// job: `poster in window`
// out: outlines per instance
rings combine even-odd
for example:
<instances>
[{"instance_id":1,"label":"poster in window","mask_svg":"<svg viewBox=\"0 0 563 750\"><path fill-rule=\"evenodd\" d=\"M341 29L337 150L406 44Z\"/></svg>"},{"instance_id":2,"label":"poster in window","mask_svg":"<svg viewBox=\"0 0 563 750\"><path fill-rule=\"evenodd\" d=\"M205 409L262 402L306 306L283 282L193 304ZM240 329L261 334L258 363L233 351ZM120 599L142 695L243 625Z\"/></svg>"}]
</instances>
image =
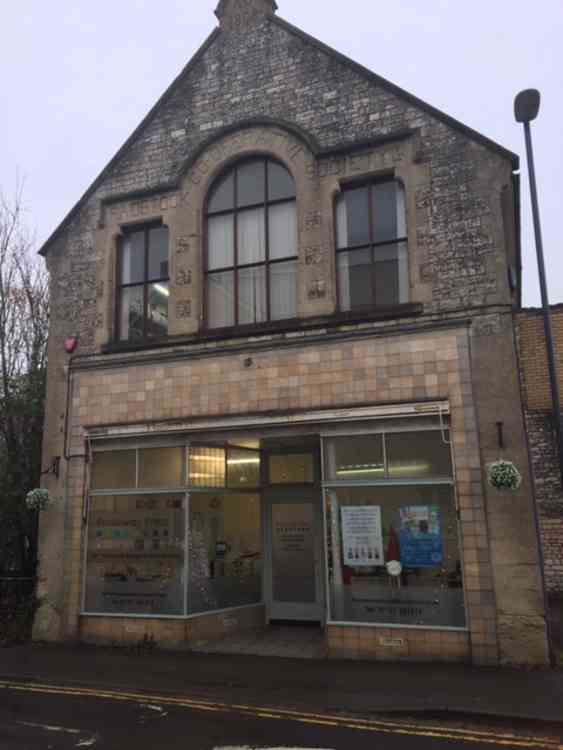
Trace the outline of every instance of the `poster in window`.
<instances>
[{"instance_id":1,"label":"poster in window","mask_svg":"<svg viewBox=\"0 0 563 750\"><path fill-rule=\"evenodd\" d=\"M341 508L343 552L343 564L350 567L379 566L384 565L381 506L350 506Z\"/></svg>"},{"instance_id":2,"label":"poster in window","mask_svg":"<svg viewBox=\"0 0 563 750\"><path fill-rule=\"evenodd\" d=\"M432 505L430 506L408 506L400 508L400 526L399 535L401 564L405 567L432 568L443 564L443 544L440 511L439 506Z\"/></svg>"}]
</instances>

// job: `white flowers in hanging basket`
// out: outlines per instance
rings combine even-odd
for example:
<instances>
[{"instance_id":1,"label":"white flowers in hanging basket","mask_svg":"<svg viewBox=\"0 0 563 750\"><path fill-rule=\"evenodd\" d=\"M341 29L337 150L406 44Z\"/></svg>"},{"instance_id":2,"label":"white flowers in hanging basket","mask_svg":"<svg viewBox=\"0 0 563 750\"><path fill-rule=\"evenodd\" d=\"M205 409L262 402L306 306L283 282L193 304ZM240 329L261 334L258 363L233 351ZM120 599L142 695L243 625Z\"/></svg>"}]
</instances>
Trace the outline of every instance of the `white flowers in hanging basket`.
<instances>
[{"instance_id":1,"label":"white flowers in hanging basket","mask_svg":"<svg viewBox=\"0 0 563 750\"><path fill-rule=\"evenodd\" d=\"M34 511L40 511L45 510L52 499L49 490L38 488L29 492L26 497L26 504L29 510Z\"/></svg>"},{"instance_id":2,"label":"white flowers in hanging basket","mask_svg":"<svg viewBox=\"0 0 563 750\"><path fill-rule=\"evenodd\" d=\"M513 462L501 459L488 465L487 476L489 484L497 489L517 490L522 485L522 477L520 473Z\"/></svg>"}]
</instances>

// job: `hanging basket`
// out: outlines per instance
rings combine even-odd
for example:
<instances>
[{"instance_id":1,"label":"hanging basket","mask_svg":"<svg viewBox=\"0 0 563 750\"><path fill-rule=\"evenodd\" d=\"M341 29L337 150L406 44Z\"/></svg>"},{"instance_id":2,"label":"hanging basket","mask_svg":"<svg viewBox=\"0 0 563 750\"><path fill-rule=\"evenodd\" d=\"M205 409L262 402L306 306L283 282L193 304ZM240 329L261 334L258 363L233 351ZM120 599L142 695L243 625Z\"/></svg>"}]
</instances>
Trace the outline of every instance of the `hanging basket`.
<instances>
[{"instance_id":1,"label":"hanging basket","mask_svg":"<svg viewBox=\"0 0 563 750\"><path fill-rule=\"evenodd\" d=\"M52 499L49 490L38 488L29 492L26 497L26 504L29 510L34 511L41 511L47 508Z\"/></svg>"},{"instance_id":2,"label":"hanging basket","mask_svg":"<svg viewBox=\"0 0 563 750\"><path fill-rule=\"evenodd\" d=\"M487 469L487 478L490 485L495 488L501 490L508 490L515 491L522 485L522 476L513 462L506 460L499 460L490 464Z\"/></svg>"}]
</instances>

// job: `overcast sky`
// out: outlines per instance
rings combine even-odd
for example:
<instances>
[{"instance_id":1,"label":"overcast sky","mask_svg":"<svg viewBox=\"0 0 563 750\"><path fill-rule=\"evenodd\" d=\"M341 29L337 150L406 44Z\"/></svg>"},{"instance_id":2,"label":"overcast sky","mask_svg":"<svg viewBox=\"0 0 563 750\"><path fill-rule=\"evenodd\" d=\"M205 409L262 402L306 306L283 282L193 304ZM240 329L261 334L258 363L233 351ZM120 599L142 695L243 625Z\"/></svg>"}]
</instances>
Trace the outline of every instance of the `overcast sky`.
<instances>
[{"instance_id":1,"label":"overcast sky","mask_svg":"<svg viewBox=\"0 0 563 750\"><path fill-rule=\"evenodd\" d=\"M18 170L25 178L25 199L30 227L36 230L38 245L48 237L215 26L215 0L22 0L19 4L1 0L0 186L6 194L13 191ZM524 305L538 305L539 295L522 129L513 121L513 97L521 88L539 87L543 98L540 116L534 125L537 170L551 302L563 302L563 237L558 225L563 213L563 0L392 0L346 0L278 0L279 15L364 65L522 156L523 206Z\"/></svg>"}]
</instances>

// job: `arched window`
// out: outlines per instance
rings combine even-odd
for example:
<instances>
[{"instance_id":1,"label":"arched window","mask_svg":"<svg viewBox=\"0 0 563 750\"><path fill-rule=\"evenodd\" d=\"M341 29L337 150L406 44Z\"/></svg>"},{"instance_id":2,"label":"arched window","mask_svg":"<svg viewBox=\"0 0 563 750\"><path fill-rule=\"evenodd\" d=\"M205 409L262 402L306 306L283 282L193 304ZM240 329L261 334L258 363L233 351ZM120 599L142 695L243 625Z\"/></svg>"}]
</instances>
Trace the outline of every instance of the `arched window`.
<instances>
[{"instance_id":1,"label":"arched window","mask_svg":"<svg viewBox=\"0 0 563 750\"><path fill-rule=\"evenodd\" d=\"M205 262L206 280L206 322L208 328L225 328L294 318L297 314L297 232L295 183L287 168L269 158L256 158L237 164L215 182L211 189L207 205L207 249Z\"/></svg>"},{"instance_id":2,"label":"arched window","mask_svg":"<svg viewBox=\"0 0 563 750\"><path fill-rule=\"evenodd\" d=\"M359 310L379 306L388 306L409 302L409 286L407 236L404 189L401 183L394 179L386 179L344 189L337 201L337 262L339 309L345 311Z\"/></svg>"}]
</instances>

